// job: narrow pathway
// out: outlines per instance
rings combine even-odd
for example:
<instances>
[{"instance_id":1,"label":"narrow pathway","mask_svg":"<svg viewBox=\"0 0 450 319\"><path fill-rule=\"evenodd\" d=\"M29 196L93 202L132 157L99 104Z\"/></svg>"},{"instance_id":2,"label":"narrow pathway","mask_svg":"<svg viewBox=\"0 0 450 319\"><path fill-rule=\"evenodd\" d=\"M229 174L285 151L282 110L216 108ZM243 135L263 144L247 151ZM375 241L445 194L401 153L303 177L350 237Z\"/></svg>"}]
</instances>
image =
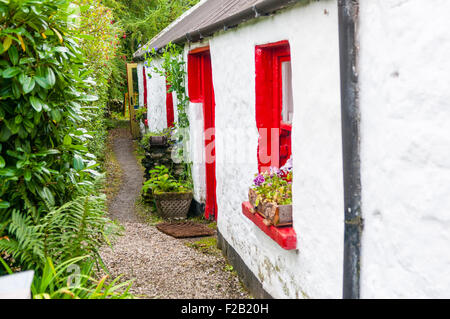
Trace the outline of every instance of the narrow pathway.
<instances>
[{"instance_id":1,"label":"narrow pathway","mask_svg":"<svg viewBox=\"0 0 450 319\"><path fill-rule=\"evenodd\" d=\"M185 245L184 241L173 238L160 232L153 226L140 219L136 213L135 202L140 195L143 179L142 172L133 153L133 144L130 134L123 130L113 141L113 149L117 159L123 171L123 181L117 194L109 204L109 213L112 218L118 220L125 228L124 235L113 244L113 248L106 247L102 249L101 256L113 276L124 274L125 279L134 279L131 292L142 298L249 298L248 294L243 291L237 277L226 269L226 264L223 257L204 253Z\"/></svg>"}]
</instances>

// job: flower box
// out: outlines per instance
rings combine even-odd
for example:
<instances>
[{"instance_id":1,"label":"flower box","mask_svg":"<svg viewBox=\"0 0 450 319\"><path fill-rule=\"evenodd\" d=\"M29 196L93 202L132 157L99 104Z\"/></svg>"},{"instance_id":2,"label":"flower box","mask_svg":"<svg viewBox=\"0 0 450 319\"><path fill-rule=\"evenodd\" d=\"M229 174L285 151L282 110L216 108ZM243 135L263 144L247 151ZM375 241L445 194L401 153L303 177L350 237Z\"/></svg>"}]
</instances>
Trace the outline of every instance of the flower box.
<instances>
[{"instance_id":1,"label":"flower box","mask_svg":"<svg viewBox=\"0 0 450 319\"><path fill-rule=\"evenodd\" d=\"M264 223L268 226L273 225L276 227L288 226L292 225L292 205L280 205L269 202L263 201L256 206L255 205L256 200L257 196L256 191L250 188L248 196L249 197L249 201L254 211L261 215L264 219Z\"/></svg>"},{"instance_id":2,"label":"flower box","mask_svg":"<svg viewBox=\"0 0 450 319\"><path fill-rule=\"evenodd\" d=\"M242 202L242 210L243 214L268 236L284 249L289 250L293 250L297 249L297 236L295 231L293 227L276 227L272 225L266 225L265 220L261 215L254 212L252 207L249 202Z\"/></svg>"}]
</instances>

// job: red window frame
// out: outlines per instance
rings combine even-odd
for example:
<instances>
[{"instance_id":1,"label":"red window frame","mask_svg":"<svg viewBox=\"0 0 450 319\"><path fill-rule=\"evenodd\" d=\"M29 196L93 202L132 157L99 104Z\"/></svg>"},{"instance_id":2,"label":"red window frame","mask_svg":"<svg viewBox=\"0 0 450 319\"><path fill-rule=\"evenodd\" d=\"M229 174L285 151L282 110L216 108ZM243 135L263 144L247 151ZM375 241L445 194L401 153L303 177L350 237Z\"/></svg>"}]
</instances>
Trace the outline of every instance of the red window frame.
<instances>
[{"instance_id":1,"label":"red window frame","mask_svg":"<svg viewBox=\"0 0 450 319\"><path fill-rule=\"evenodd\" d=\"M256 103L256 119L257 127L260 133L258 144L258 171L266 171L270 166L281 167L285 163L291 154L291 135L292 125L282 121L283 90L282 81L282 63L291 59L289 42L285 40L274 43L261 45L256 45L255 50L256 82L255 81Z\"/></svg>"}]
</instances>

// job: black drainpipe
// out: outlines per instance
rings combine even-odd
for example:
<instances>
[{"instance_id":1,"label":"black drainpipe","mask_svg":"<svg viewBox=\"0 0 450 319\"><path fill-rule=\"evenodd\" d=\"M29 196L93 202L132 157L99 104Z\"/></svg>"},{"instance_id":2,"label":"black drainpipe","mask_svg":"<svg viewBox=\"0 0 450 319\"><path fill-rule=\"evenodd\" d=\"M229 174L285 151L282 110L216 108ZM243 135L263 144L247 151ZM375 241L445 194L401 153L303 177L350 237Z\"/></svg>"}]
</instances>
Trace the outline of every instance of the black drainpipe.
<instances>
[{"instance_id":1,"label":"black drainpipe","mask_svg":"<svg viewBox=\"0 0 450 319\"><path fill-rule=\"evenodd\" d=\"M361 208L360 149L360 116L358 82L358 56L359 46L357 37L359 14L359 0L338 0L340 66L341 96L341 109L343 160L344 194L345 219L343 283L343 299L358 299L360 295L360 264L361 238L363 227L363 222Z\"/></svg>"}]
</instances>

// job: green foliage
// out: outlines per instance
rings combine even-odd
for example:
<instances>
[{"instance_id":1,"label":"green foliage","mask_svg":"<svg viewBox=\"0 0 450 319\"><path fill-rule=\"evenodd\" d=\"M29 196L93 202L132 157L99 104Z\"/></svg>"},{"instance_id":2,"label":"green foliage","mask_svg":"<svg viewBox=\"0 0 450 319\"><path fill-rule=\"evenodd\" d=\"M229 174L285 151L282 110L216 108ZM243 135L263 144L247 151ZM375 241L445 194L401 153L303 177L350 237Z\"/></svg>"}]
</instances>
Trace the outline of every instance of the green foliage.
<instances>
[{"instance_id":1,"label":"green foliage","mask_svg":"<svg viewBox=\"0 0 450 319\"><path fill-rule=\"evenodd\" d=\"M132 282L127 282L119 283L120 276L107 284L108 275L98 280L94 278L94 262L86 256L82 256L67 260L56 267L51 259L47 258L42 274L35 276L31 288L33 299L126 299L134 297L129 292Z\"/></svg>"},{"instance_id":2,"label":"green foliage","mask_svg":"<svg viewBox=\"0 0 450 319\"><path fill-rule=\"evenodd\" d=\"M86 110L87 115L86 120L82 125L90 132L95 132L95 139L91 139L87 145L89 151L95 155L101 160L103 160L104 154L103 150L106 142L107 134L105 122L108 101L113 98L122 100L125 87L122 75L125 69L124 62L117 63L116 56L122 55L119 36L122 32L119 24L113 23L114 19L112 10L106 7L98 0L77 0L80 10L78 31L80 31L80 47L86 59L85 64L90 73L91 82L90 93L99 97L93 104L94 108Z\"/></svg>"},{"instance_id":3,"label":"green foliage","mask_svg":"<svg viewBox=\"0 0 450 319\"><path fill-rule=\"evenodd\" d=\"M97 165L92 155L88 151L86 143L91 137L86 130L79 128L79 123L85 120L87 105L98 98L87 93L91 87L90 72L85 68L83 54L80 50L78 34L70 19L71 11L69 7L70 2L65 0L49 0L29 1L9 0L0 2L0 86L0 195L2 206L0 223L8 223L14 210L29 216L36 222L55 206L59 206L72 199L83 185L89 184L92 176L97 174L94 169Z\"/></svg>"},{"instance_id":4,"label":"green foliage","mask_svg":"<svg viewBox=\"0 0 450 319\"><path fill-rule=\"evenodd\" d=\"M140 44L145 44L183 13L198 2L200 0L160 0L144 1L122 0L105 0L104 4L114 10L114 14L118 23L122 26L124 33L121 39L125 50L125 54L131 59L132 55L138 48Z\"/></svg>"},{"instance_id":5,"label":"green foliage","mask_svg":"<svg viewBox=\"0 0 450 319\"><path fill-rule=\"evenodd\" d=\"M253 187L257 195L255 206L258 206L259 203L263 201L281 205L287 205L292 203L292 170L286 174L287 175L266 172L255 175L255 184Z\"/></svg>"},{"instance_id":6,"label":"green foliage","mask_svg":"<svg viewBox=\"0 0 450 319\"><path fill-rule=\"evenodd\" d=\"M167 137L167 141L169 144L174 142L171 139L172 134L174 130L174 127L169 127L159 131L154 132L150 131L146 132L141 139L140 144L140 146L144 148L144 149L149 147L150 145L150 138L153 136L165 136Z\"/></svg>"},{"instance_id":7,"label":"green foliage","mask_svg":"<svg viewBox=\"0 0 450 319\"><path fill-rule=\"evenodd\" d=\"M182 48L170 43L163 50L161 57L163 62L160 67L154 65L153 68L155 72L166 78L169 87L168 92L175 93L177 98L177 110L178 120L175 124L176 130L174 137L177 142L177 154L178 158L184 160L185 164L185 172L186 180L192 182L191 169L191 163L188 161L187 146L189 138L189 120L187 110L190 101L187 93L185 84L186 74L186 64L183 58ZM154 48L150 50L146 50L145 59L145 65L151 66L153 58L157 53Z\"/></svg>"},{"instance_id":8,"label":"green foliage","mask_svg":"<svg viewBox=\"0 0 450 319\"><path fill-rule=\"evenodd\" d=\"M150 188L154 193L177 192L189 192L192 188L189 182L183 181L178 181L173 178L170 173L168 169L163 165L159 166L156 166L155 169L149 171L150 177L144 184L142 190L145 194Z\"/></svg>"},{"instance_id":9,"label":"green foliage","mask_svg":"<svg viewBox=\"0 0 450 319\"><path fill-rule=\"evenodd\" d=\"M11 237L0 240L0 251L4 251L26 268L32 268L38 271L42 270L46 262L47 258L51 258L54 262L59 263L75 257L85 255L94 256L99 262L98 247L110 243L110 239L120 234L121 228L104 216L105 196L87 196L79 197L50 212L36 224L30 216L23 215L19 210L13 210L11 221L8 225L7 229Z\"/></svg>"},{"instance_id":10,"label":"green foliage","mask_svg":"<svg viewBox=\"0 0 450 319\"><path fill-rule=\"evenodd\" d=\"M147 113L147 107L141 107L136 110L135 111L135 121L139 123L140 122L144 119L144 115L148 114Z\"/></svg>"},{"instance_id":11,"label":"green foliage","mask_svg":"<svg viewBox=\"0 0 450 319\"><path fill-rule=\"evenodd\" d=\"M165 77L169 86L168 92L175 92L177 99L177 106L178 122L176 123L177 127L184 128L189 128L189 120L186 112L189 104L189 98L186 92L185 80L186 76L185 63L182 56L182 48L178 47L170 42L165 49L164 47L161 57L162 61L161 67L153 66L154 71L164 77ZM154 48L147 51L145 58L146 58L146 65L151 66L152 64L153 57L157 54Z\"/></svg>"}]
</instances>

